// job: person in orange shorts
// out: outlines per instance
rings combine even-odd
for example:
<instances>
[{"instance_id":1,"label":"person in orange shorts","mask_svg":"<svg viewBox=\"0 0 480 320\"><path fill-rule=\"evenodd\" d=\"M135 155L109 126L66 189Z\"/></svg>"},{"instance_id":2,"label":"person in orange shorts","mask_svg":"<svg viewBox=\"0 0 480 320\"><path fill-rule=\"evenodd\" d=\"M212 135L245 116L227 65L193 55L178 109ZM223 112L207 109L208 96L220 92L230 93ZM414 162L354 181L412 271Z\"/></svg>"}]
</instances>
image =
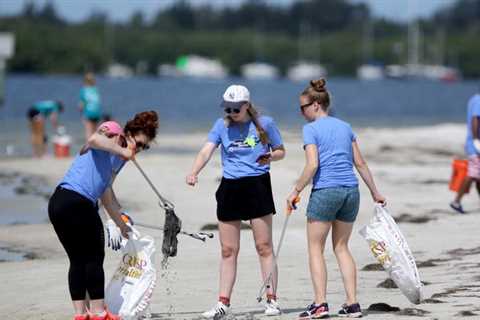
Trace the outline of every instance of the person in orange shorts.
<instances>
[{"instance_id":1,"label":"person in orange shorts","mask_svg":"<svg viewBox=\"0 0 480 320\"><path fill-rule=\"evenodd\" d=\"M465 151L468 156L468 170L467 175L454 200L450 203L450 207L457 212L462 214L466 213L461 204L461 200L470 188L472 183L476 183L477 190L480 196L480 93L476 93L469 99L467 110L467 134L465 146Z\"/></svg>"}]
</instances>

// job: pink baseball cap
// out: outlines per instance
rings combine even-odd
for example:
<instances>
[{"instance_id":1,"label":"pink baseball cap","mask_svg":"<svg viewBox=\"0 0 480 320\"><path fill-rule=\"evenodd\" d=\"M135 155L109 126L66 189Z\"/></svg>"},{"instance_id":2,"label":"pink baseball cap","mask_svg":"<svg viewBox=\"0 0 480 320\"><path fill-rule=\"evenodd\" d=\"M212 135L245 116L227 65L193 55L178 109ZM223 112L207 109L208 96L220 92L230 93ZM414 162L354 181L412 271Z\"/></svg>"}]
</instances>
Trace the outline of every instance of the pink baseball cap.
<instances>
[{"instance_id":1,"label":"pink baseball cap","mask_svg":"<svg viewBox=\"0 0 480 320\"><path fill-rule=\"evenodd\" d=\"M116 135L124 135L122 127L116 122L114 121L109 121L102 123L100 126L100 128L106 128L109 133Z\"/></svg>"}]
</instances>

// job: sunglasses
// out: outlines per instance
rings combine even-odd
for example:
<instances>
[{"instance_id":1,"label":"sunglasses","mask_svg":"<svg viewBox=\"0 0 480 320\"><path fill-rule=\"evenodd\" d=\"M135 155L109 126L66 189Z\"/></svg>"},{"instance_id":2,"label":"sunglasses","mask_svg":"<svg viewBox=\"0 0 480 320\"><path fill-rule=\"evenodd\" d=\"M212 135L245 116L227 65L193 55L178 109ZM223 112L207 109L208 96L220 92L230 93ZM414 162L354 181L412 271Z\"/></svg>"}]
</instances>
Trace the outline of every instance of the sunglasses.
<instances>
[{"instance_id":1,"label":"sunglasses","mask_svg":"<svg viewBox=\"0 0 480 320\"><path fill-rule=\"evenodd\" d=\"M230 114L232 113L239 114L241 110L237 108L226 108L224 109L225 113Z\"/></svg>"},{"instance_id":2,"label":"sunglasses","mask_svg":"<svg viewBox=\"0 0 480 320\"><path fill-rule=\"evenodd\" d=\"M144 143L140 141L136 141L135 137L132 137L135 142L136 149L139 150L147 150L151 147L149 145Z\"/></svg>"},{"instance_id":3,"label":"sunglasses","mask_svg":"<svg viewBox=\"0 0 480 320\"><path fill-rule=\"evenodd\" d=\"M300 109L302 113L303 113L305 109L314 103L316 101L312 101L312 102L302 105L300 105Z\"/></svg>"}]
</instances>

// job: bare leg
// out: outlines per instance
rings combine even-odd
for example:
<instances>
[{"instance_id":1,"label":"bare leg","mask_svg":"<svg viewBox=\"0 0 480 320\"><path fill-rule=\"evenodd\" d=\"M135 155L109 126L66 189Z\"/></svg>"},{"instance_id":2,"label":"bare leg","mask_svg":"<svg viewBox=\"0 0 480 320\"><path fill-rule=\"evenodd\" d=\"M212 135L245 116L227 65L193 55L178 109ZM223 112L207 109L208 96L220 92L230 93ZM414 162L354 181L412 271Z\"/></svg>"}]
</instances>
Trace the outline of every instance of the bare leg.
<instances>
[{"instance_id":1,"label":"bare leg","mask_svg":"<svg viewBox=\"0 0 480 320\"><path fill-rule=\"evenodd\" d=\"M45 134L44 119L40 116L35 116L31 121L31 130L32 134L31 139L32 143L33 155L36 157L41 157L45 155L46 149L44 138Z\"/></svg>"},{"instance_id":2,"label":"bare leg","mask_svg":"<svg viewBox=\"0 0 480 320\"><path fill-rule=\"evenodd\" d=\"M73 302L73 306L76 314L83 314L87 313L86 304L86 300L74 300Z\"/></svg>"},{"instance_id":3,"label":"bare leg","mask_svg":"<svg viewBox=\"0 0 480 320\"><path fill-rule=\"evenodd\" d=\"M278 267L275 260L273 252L272 231L272 214L254 219L251 220L251 224L257 253L259 258L263 282L269 275L272 272L271 282L267 284L267 294L271 294L276 295L278 279Z\"/></svg>"},{"instance_id":4,"label":"bare leg","mask_svg":"<svg viewBox=\"0 0 480 320\"><path fill-rule=\"evenodd\" d=\"M98 314L100 314L105 311L105 306L104 299L98 299L94 300L90 300L90 312Z\"/></svg>"},{"instance_id":5,"label":"bare leg","mask_svg":"<svg viewBox=\"0 0 480 320\"><path fill-rule=\"evenodd\" d=\"M467 192L471 186L473 179L470 177L466 177L455 198L454 201L460 203L463 197Z\"/></svg>"},{"instance_id":6,"label":"bare leg","mask_svg":"<svg viewBox=\"0 0 480 320\"><path fill-rule=\"evenodd\" d=\"M219 228L219 234L221 246L220 280L220 296L230 298L236 278L237 265L237 261L240 245L240 221L224 222L220 221L218 222Z\"/></svg>"},{"instance_id":7,"label":"bare leg","mask_svg":"<svg viewBox=\"0 0 480 320\"><path fill-rule=\"evenodd\" d=\"M353 227L353 223L349 223L337 220L333 222L332 231L332 241L334 250L340 270L342 275L347 298L347 304L352 304L357 302L356 293L356 265L348 247L348 243Z\"/></svg>"},{"instance_id":8,"label":"bare leg","mask_svg":"<svg viewBox=\"0 0 480 320\"><path fill-rule=\"evenodd\" d=\"M315 303L320 304L326 302L327 272L324 254L325 242L332 224L331 222L327 222L308 219L307 226L308 249L309 253L309 263L311 276L315 294Z\"/></svg>"}]
</instances>

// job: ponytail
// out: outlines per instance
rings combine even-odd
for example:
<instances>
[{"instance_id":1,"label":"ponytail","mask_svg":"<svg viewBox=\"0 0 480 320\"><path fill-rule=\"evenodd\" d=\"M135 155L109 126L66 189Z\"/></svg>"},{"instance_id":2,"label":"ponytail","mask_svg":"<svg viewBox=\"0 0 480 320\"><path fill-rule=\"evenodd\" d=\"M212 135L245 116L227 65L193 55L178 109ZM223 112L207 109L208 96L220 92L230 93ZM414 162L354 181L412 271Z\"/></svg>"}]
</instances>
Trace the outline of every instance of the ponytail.
<instances>
[{"instance_id":1,"label":"ponytail","mask_svg":"<svg viewBox=\"0 0 480 320\"><path fill-rule=\"evenodd\" d=\"M247 111L253 122L257 130L257 132L260 138L260 141L265 145L269 143L269 138L267 133L263 127L261 125L258 119L258 112L250 102L247 109Z\"/></svg>"}]
</instances>

